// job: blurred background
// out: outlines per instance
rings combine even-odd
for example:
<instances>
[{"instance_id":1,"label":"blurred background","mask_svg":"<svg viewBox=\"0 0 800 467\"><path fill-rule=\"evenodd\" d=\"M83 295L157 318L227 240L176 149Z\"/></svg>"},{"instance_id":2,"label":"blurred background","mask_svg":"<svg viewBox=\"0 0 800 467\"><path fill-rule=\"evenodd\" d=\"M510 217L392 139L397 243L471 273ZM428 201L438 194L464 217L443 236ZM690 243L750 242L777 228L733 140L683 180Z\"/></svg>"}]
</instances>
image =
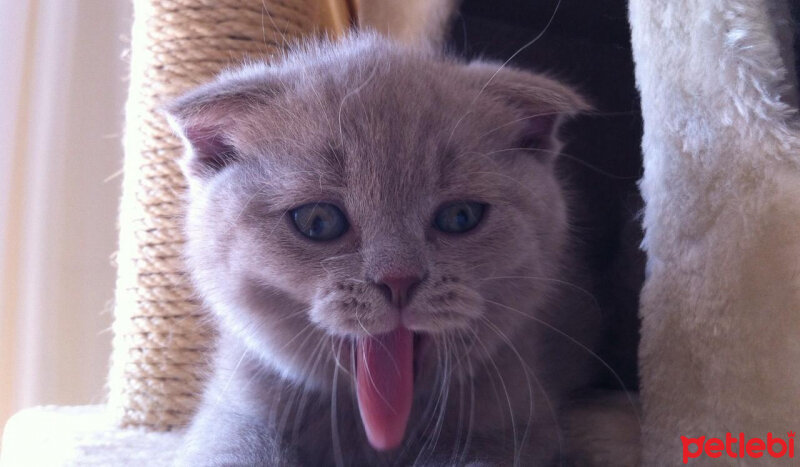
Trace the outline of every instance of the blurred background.
<instances>
[{"instance_id":1,"label":"blurred background","mask_svg":"<svg viewBox=\"0 0 800 467\"><path fill-rule=\"evenodd\" d=\"M115 278L112 256L117 243L116 220L121 181L122 153L121 137L127 66L123 56L132 19L132 8L129 0L0 0L0 430L9 416L23 407L45 404L86 404L103 402L110 351L113 293Z\"/></svg>"}]
</instances>

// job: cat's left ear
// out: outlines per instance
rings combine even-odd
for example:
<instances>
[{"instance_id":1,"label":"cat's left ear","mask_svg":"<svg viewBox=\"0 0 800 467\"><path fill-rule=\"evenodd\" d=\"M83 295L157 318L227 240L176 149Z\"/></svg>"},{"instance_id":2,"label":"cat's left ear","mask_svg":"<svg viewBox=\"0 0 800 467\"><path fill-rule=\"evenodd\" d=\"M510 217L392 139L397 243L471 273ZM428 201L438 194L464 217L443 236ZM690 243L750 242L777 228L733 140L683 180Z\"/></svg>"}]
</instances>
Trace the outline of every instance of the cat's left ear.
<instances>
[{"instance_id":1,"label":"cat's left ear","mask_svg":"<svg viewBox=\"0 0 800 467\"><path fill-rule=\"evenodd\" d=\"M539 151L542 157L549 160L561 150L561 144L558 138L558 128L565 119L590 110L591 106L575 91L565 84L542 75L484 62L473 62L467 68L480 92L519 110L521 133L514 147L522 147Z\"/></svg>"},{"instance_id":2,"label":"cat's left ear","mask_svg":"<svg viewBox=\"0 0 800 467\"><path fill-rule=\"evenodd\" d=\"M204 180L210 178L227 166L236 162L241 156L241 142L250 125L251 109L272 100L278 92L276 84L259 79L239 79L235 77L222 77L216 81L196 89L178 98L164 108L167 118L174 131L182 137L186 151L182 164L184 174L191 179Z\"/></svg>"}]
</instances>

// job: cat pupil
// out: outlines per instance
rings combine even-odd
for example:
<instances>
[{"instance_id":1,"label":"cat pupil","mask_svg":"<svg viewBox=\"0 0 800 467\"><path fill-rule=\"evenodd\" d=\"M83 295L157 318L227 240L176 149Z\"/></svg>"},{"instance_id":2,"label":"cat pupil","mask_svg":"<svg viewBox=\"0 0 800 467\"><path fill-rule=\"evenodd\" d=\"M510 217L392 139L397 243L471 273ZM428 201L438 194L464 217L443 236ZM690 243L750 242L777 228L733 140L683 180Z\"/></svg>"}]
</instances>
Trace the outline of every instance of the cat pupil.
<instances>
[{"instance_id":1,"label":"cat pupil","mask_svg":"<svg viewBox=\"0 0 800 467\"><path fill-rule=\"evenodd\" d=\"M325 221L319 216L315 216L312 222L310 233L313 236L317 236L324 230L325 226Z\"/></svg>"},{"instance_id":2,"label":"cat pupil","mask_svg":"<svg viewBox=\"0 0 800 467\"><path fill-rule=\"evenodd\" d=\"M457 215L457 221L458 225L460 228L464 228L467 224L469 219L468 215L464 210L460 210Z\"/></svg>"}]
</instances>

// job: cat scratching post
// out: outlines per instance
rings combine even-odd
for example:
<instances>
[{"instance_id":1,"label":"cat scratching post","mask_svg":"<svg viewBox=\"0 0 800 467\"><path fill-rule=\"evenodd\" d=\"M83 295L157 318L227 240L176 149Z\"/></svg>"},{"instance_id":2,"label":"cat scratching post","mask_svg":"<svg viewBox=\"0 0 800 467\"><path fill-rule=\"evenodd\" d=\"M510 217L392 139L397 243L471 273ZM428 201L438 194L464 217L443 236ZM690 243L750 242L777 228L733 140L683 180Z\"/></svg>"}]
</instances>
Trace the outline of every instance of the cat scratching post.
<instances>
[{"instance_id":1,"label":"cat scratching post","mask_svg":"<svg viewBox=\"0 0 800 467\"><path fill-rule=\"evenodd\" d=\"M124 426L141 426L160 431L184 425L193 411L201 386L201 378L212 336L190 286L181 257L183 238L181 217L185 184L177 162L182 153L181 142L173 134L159 109L169 100L195 86L208 81L223 68L240 63L246 59L263 59L276 53L292 41L322 32L338 36L349 23L349 15L344 0L137 0L131 47L131 82L126 114L124 181L120 215L120 249L117 257L118 269L109 405Z\"/></svg>"},{"instance_id":2,"label":"cat scratching post","mask_svg":"<svg viewBox=\"0 0 800 467\"><path fill-rule=\"evenodd\" d=\"M630 17L637 83L642 95L644 172L641 188L646 204L644 245L648 254L648 275L641 298L642 329L640 358L643 417L643 465L682 465L682 436L726 439L726 432L765 439L768 432L784 439L800 426L800 137L789 9L786 2L761 0L708 0L678 1L630 0ZM692 465L754 465L793 463L787 459L734 459L725 454L718 460L704 454L691 461Z\"/></svg>"}]
</instances>

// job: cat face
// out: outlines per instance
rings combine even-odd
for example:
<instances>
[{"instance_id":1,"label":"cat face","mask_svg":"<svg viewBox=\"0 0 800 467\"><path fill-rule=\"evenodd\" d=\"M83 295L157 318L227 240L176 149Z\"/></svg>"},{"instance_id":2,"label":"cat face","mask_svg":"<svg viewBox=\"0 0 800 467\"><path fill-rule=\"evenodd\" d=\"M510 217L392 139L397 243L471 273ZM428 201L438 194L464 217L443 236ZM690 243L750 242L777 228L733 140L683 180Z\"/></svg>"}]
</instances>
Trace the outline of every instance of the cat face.
<instances>
[{"instance_id":1,"label":"cat face","mask_svg":"<svg viewBox=\"0 0 800 467\"><path fill-rule=\"evenodd\" d=\"M566 238L567 216L564 197L553 170L553 157L560 149L554 135L558 117L584 108L582 101L562 85L538 76L481 63L461 64L425 52L402 49L367 35L336 46L303 51L274 66L255 65L225 75L176 102L170 109L172 121L189 149L183 166L190 182L187 259L199 291L227 327L286 374L302 380L317 378L313 357L321 352L339 351L355 338L389 332L402 325L425 340L480 337L489 350L500 340L484 323L513 335L516 324L526 318L513 311L524 307L526 314L547 301L548 281L514 282L515 277L558 278Z\"/></svg>"}]
</instances>

